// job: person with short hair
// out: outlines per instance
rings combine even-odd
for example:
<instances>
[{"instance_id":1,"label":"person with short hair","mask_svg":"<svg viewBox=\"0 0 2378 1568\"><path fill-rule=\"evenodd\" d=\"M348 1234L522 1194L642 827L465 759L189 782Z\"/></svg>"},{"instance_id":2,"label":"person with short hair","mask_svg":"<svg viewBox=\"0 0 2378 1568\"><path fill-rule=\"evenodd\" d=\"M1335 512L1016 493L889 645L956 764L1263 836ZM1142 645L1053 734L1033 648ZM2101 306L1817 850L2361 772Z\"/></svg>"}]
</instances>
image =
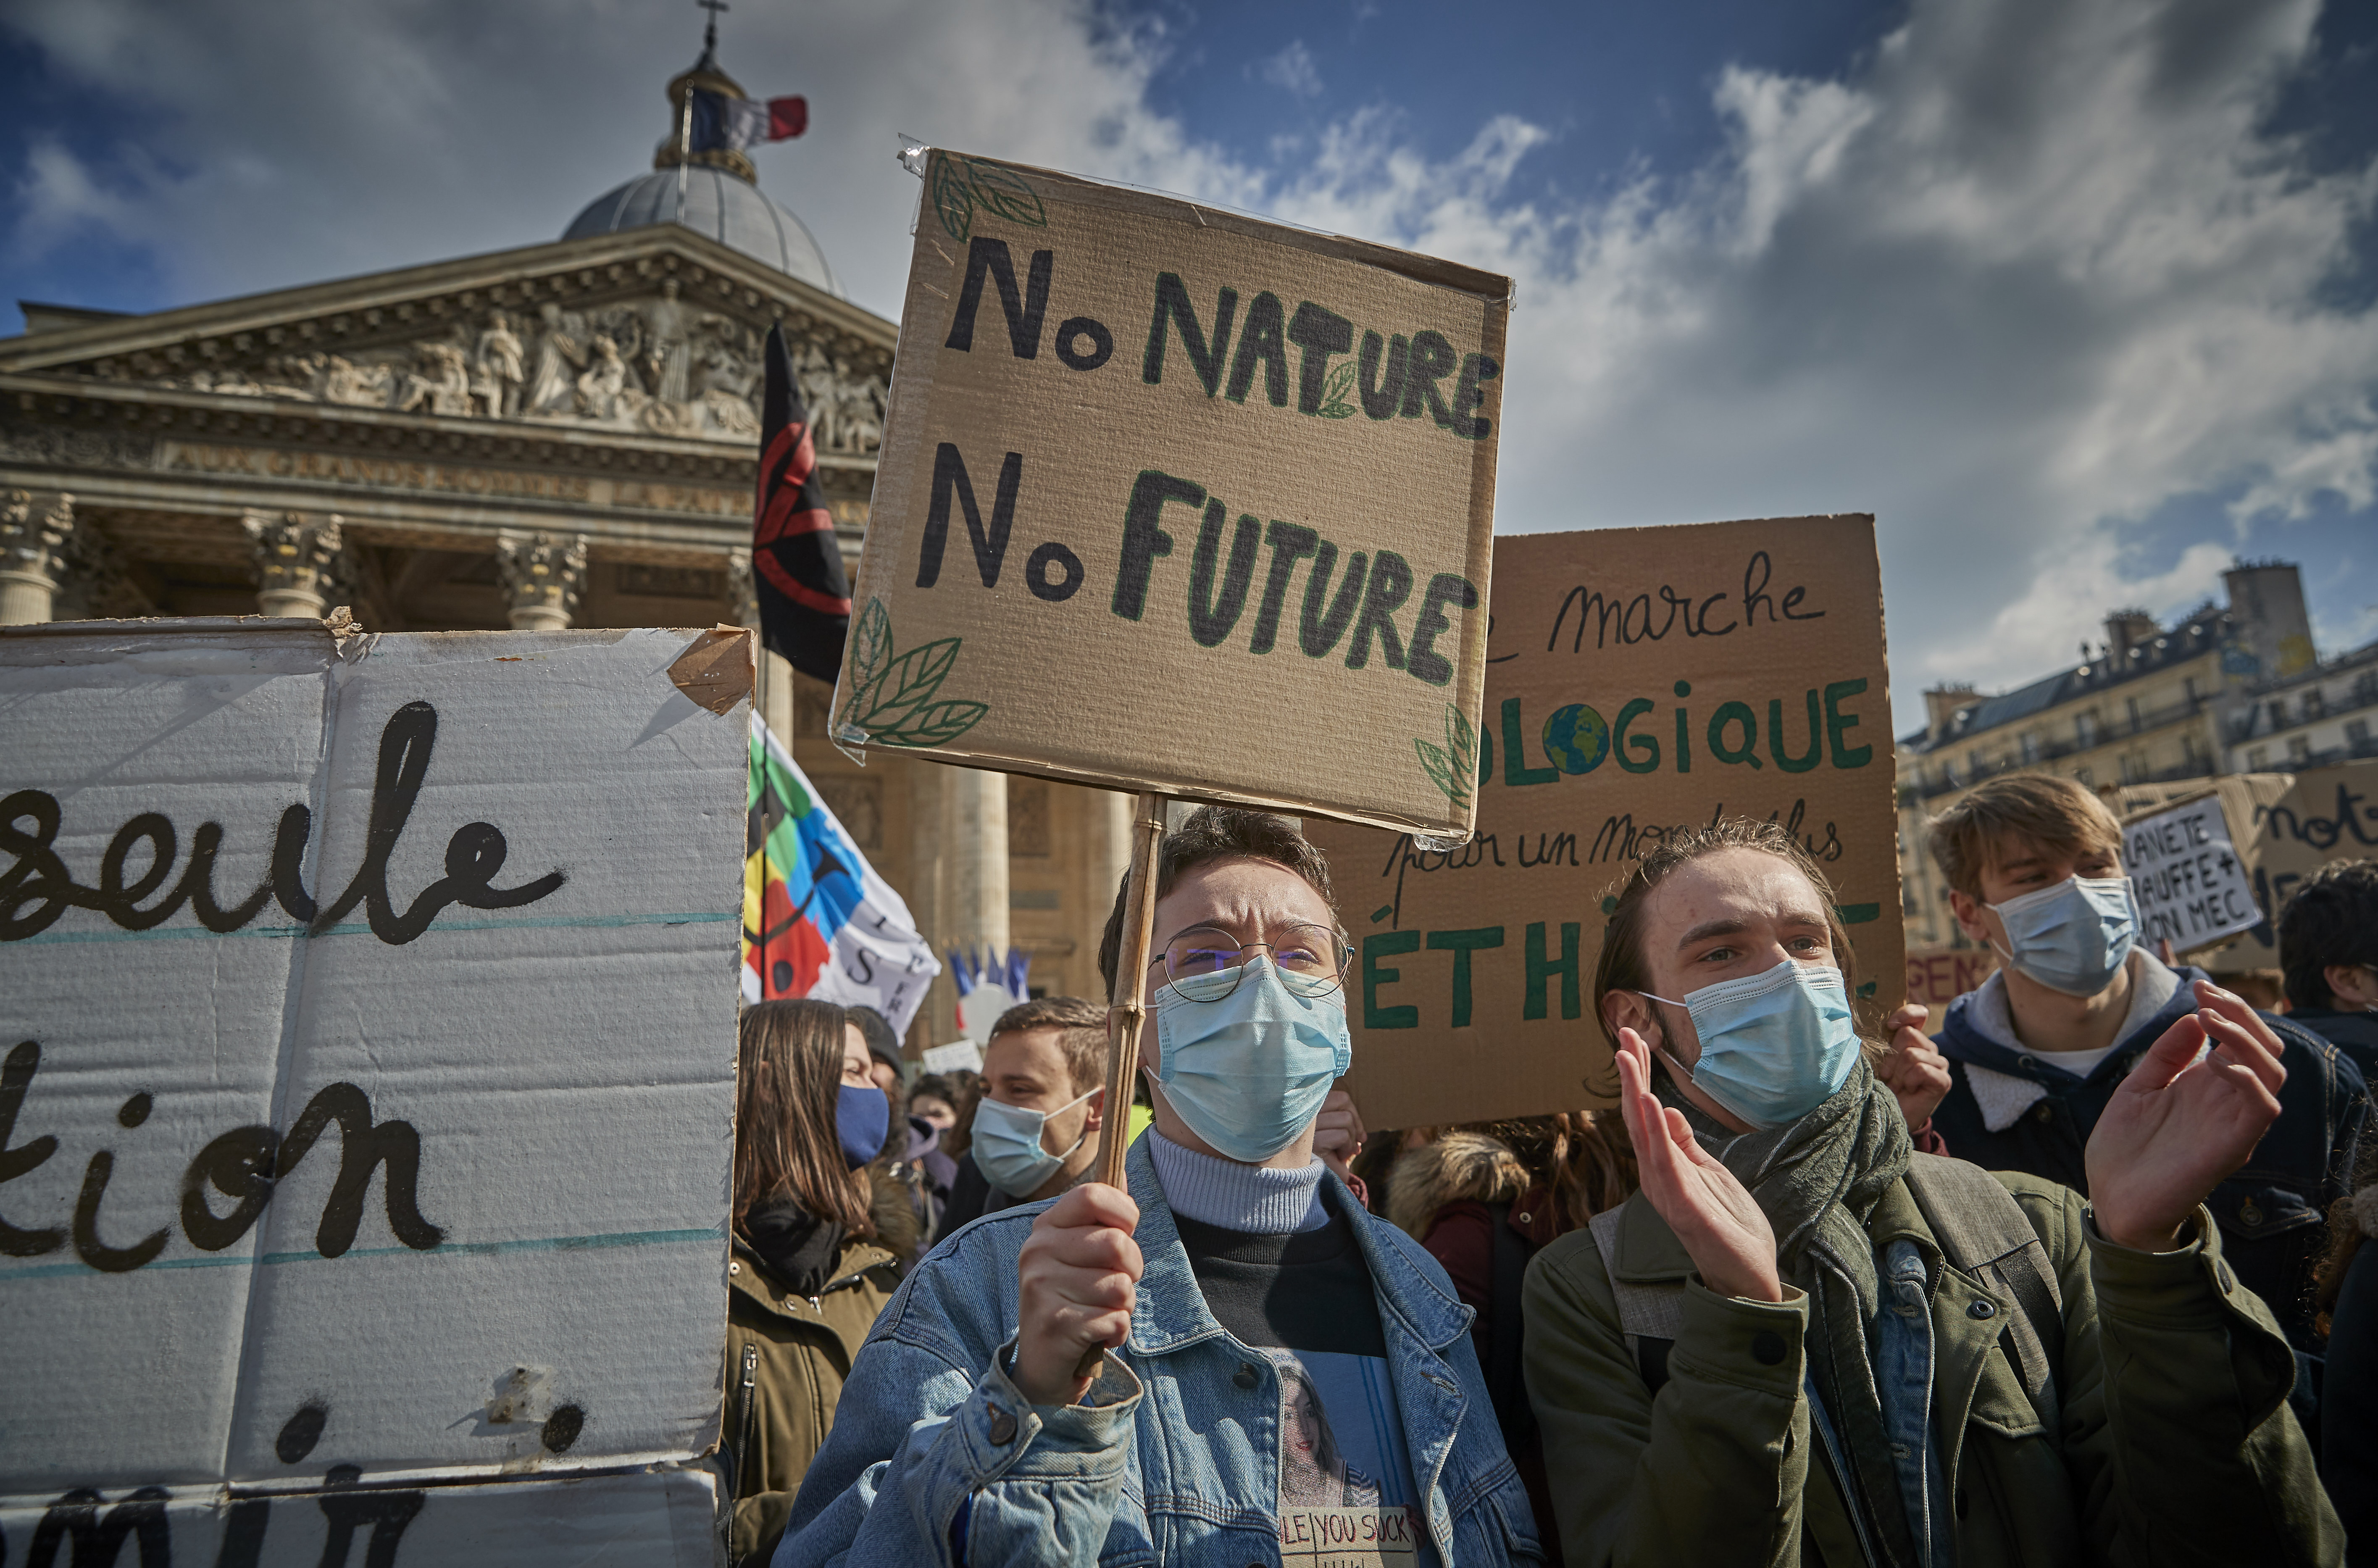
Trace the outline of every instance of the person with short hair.
<instances>
[{"instance_id":1,"label":"person with short hair","mask_svg":"<svg viewBox=\"0 0 2378 1568\"><path fill-rule=\"evenodd\" d=\"M1000 1016L986 1045L966 1153L957 1160L934 1239L937 1244L983 1215L1059 1194L1078 1180L1097 1163L1102 1137L1108 1010L1084 998L1045 996L1013 1006Z\"/></svg>"},{"instance_id":2,"label":"person with short hair","mask_svg":"<svg viewBox=\"0 0 2378 1568\"><path fill-rule=\"evenodd\" d=\"M2326 1038L2352 1059L2367 1080L2378 1076L2378 860L2331 861L2297 885L2279 913L2276 928L2280 964L2290 1008L2289 1020Z\"/></svg>"},{"instance_id":3,"label":"person with short hair","mask_svg":"<svg viewBox=\"0 0 2378 1568\"><path fill-rule=\"evenodd\" d=\"M897 1260L914 1246L915 1223L898 1188L873 1180L871 1162L885 1142L889 1120L860 1031L837 1005L808 999L763 1001L745 1008L739 1024L722 1452L733 1502L728 1542L734 1563L767 1562L781 1534L807 1467L835 1419L837 1395L858 1347L899 1281Z\"/></svg>"},{"instance_id":4,"label":"person with short hair","mask_svg":"<svg viewBox=\"0 0 2378 1568\"><path fill-rule=\"evenodd\" d=\"M2207 985L2109 1100L2086 1152L2094 1195L1916 1151L1897 1100L1875 1071L1886 1047L1859 1033L1854 954L1825 875L1794 835L1776 823L1734 819L1672 834L1629 870L1613 904L1594 978L1594 1009L1618 1047L1619 1092L1642 1183L1637 1195L1540 1251L1526 1275L1524 1364L1568 1563L2017 1568L2088 1562L2336 1562L2344 1543L2288 1400L2295 1363L2270 1311L2239 1282L2202 1199L2247 1159L2278 1114L2279 1042L2250 1008Z\"/></svg>"},{"instance_id":5,"label":"person with short hair","mask_svg":"<svg viewBox=\"0 0 2378 1568\"><path fill-rule=\"evenodd\" d=\"M1238 1568L1357 1543L1387 1561L1463 1568L1543 1558L1527 1497L1497 1430L1460 1300L1443 1270L1413 1239L1367 1212L1315 1149L1325 1100L1351 1059L1344 986L1351 947L1337 918L1326 859L1287 818L1206 806L1164 838L1157 854L1154 951L1136 984L1150 1014L1142 1039L1156 1121L1128 1150L1125 1191L1094 1182L983 1217L943 1241L918 1265L858 1357L837 1429L811 1468L777 1560L778 1567L1121 1562ZM1120 890L1099 956L1112 995L1125 913Z\"/></svg>"},{"instance_id":6,"label":"person with short hair","mask_svg":"<svg viewBox=\"0 0 2378 1568\"><path fill-rule=\"evenodd\" d=\"M2074 781L2045 774L2012 774L1986 782L1930 821L1929 848L1949 886L1952 910L1966 936L1997 951L2001 964L1979 988L1951 1002L1936 1042L1952 1062L1952 1086L1932 1118L1951 1154L1993 1169L2025 1172L2091 1195L2095 1173L2085 1157L2092 1133L2123 1083L2171 1027L2200 1011L2212 979L2196 968L2171 969L2141 944L2130 882L2122 870L2120 825L2101 800ZM2300 1352L2319 1350L2311 1290L2324 1213L2345 1191L2368 1110L2362 1072L2326 1040L2285 1017L2255 1013L2281 1046L2280 1114L2247 1165L2228 1176L2207 1202L2224 1233L2226 1255L2244 1284L2268 1303Z\"/></svg>"}]
</instances>

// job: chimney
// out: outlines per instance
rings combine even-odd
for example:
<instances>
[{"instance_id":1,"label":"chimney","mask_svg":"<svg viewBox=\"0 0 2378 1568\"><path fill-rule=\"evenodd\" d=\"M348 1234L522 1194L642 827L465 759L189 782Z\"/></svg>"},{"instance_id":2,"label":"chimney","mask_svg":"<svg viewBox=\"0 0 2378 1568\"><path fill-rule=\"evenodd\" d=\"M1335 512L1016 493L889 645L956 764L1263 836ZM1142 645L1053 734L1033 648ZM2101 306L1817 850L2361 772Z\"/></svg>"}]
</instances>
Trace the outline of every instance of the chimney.
<instances>
[{"instance_id":1,"label":"chimney","mask_svg":"<svg viewBox=\"0 0 2378 1568\"><path fill-rule=\"evenodd\" d=\"M1976 696L1971 684L1945 684L1923 692L1928 712L1928 728L1929 738L1936 742L1946 733L1957 712L1972 703Z\"/></svg>"},{"instance_id":2,"label":"chimney","mask_svg":"<svg viewBox=\"0 0 2378 1568\"><path fill-rule=\"evenodd\" d=\"M2257 663L2259 678L2284 677L2312 667L2318 662L2310 629L2298 565L2277 560L2257 561L2240 559L2223 576L2238 640Z\"/></svg>"},{"instance_id":3,"label":"chimney","mask_svg":"<svg viewBox=\"0 0 2378 1568\"><path fill-rule=\"evenodd\" d=\"M2132 651L2150 643L2160 632L2160 628L2153 616L2142 609L2118 609L2108 614L2105 621L2110 673L2118 676L2129 668L2129 657Z\"/></svg>"}]
</instances>

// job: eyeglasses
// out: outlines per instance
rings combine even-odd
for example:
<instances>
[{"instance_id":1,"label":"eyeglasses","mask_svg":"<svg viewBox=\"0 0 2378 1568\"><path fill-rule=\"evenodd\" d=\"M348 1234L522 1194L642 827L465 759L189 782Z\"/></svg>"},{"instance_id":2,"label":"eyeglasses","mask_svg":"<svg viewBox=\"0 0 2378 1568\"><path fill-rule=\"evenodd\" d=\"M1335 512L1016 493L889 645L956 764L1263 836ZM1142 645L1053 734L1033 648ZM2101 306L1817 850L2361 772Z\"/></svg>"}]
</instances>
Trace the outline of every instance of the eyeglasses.
<instances>
[{"instance_id":1,"label":"eyeglasses","mask_svg":"<svg viewBox=\"0 0 2378 1568\"><path fill-rule=\"evenodd\" d=\"M1296 924L1277 930L1273 941L1242 943L1230 932L1208 927L1194 928L1172 938L1151 965L1161 963L1177 994L1195 1001L1218 1001L1232 994L1255 956L1268 955L1285 983L1299 996L1321 996L1338 988L1353 949L1333 928L1311 924Z\"/></svg>"}]
</instances>

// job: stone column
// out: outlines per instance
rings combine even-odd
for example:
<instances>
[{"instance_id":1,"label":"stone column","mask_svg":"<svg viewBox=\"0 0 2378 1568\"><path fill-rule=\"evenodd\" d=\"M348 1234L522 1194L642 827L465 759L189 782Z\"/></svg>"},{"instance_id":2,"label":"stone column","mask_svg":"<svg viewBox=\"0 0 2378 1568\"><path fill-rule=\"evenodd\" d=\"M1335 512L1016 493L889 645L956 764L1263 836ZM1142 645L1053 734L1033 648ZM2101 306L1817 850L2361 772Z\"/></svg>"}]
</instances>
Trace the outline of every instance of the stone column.
<instances>
[{"instance_id":1,"label":"stone column","mask_svg":"<svg viewBox=\"0 0 2378 1568\"><path fill-rule=\"evenodd\" d=\"M74 529L73 496L61 492L42 505L28 491L13 490L0 505L0 625L37 624L52 619L56 590L65 569L64 548Z\"/></svg>"},{"instance_id":2,"label":"stone column","mask_svg":"<svg viewBox=\"0 0 2378 1568\"><path fill-rule=\"evenodd\" d=\"M558 630L570 628L585 587L588 541L584 533L563 537L542 532L532 534L501 533L498 545L498 571L507 600L510 626L515 629Z\"/></svg>"},{"instance_id":3,"label":"stone column","mask_svg":"<svg viewBox=\"0 0 2378 1568\"><path fill-rule=\"evenodd\" d=\"M901 890L920 933L938 958L946 952L943 860L946 843L944 782L954 770L943 764L917 761L905 768L909 792L909 879ZM955 1038L954 984L946 972L935 979L919 1011L918 1023L924 1046L945 1044Z\"/></svg>"},{"instance_id":4,"label":"stone column","mask_svg":"<svg viewBox=\"0 0 2378 1568\"><path fill-rule=\"evenodd\" d=\"M342 520L336 513L316 518L292 510L274 518L252 509L243 514L242 526L251 539L258 576L259 612L266 616L321 619L327 612L332 575L342 545Z\"/></svg>"},{"instance_id":5,"label":"stone column","mask_svg":"<svg viewBox=\"0 0 2378 1568\"><path fill-rule=\"evenodd\" d=\"M943 786L945 807L943 898L941 934L943 945L972 945L1003 956L1010 943L1006 775L984 770L949 767Z\"/></svg>"},{"instance_id":6,"label":"stone column","mask_svg":"<svg viewBox=\"0 0 2378 1568\"><path fill-rule=\"evenodd\" d=\"M1132 846L1131 825L1134 796L1099 789L1081 790L1084 830L1084 892L1081 922L1085 976L1096 975L1096 955L1122 883L1128 871ZM1086 995L1090 983L1086 979L1081 984Z\"/></svg>"}]
</instances>

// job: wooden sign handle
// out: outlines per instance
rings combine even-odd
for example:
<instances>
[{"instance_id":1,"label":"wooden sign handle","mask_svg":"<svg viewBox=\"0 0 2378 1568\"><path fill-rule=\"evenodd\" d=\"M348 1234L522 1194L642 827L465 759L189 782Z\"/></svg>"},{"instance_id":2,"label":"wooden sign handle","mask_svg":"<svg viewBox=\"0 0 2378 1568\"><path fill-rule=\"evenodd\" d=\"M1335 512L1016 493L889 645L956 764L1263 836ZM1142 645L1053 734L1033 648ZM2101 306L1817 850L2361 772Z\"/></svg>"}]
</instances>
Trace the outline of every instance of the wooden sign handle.
<instances>
[{"instance_id":1,"label":"wooden sign handle","mask_svg":"<svg viewBox=\"0 0 2378 1568\"><path fill-rule=\"evenodd\" d=\"M1119 1190L1125 1189L1124 1162L1129 1142L1130 1111L1146 1011L1142 999L1146 971L1151 960L1158 854L1164 832L1165 797L1151 791L1137 794L1133 809L1132 849L1123 905L1125 915L1110 1010L1111 1023L1098 1180ZM1076 1377L1089 1377L1097 1373L1104 1352L1102 1347L1091 1346L1075 1369Z\"/></svg>"}]
</instances>

